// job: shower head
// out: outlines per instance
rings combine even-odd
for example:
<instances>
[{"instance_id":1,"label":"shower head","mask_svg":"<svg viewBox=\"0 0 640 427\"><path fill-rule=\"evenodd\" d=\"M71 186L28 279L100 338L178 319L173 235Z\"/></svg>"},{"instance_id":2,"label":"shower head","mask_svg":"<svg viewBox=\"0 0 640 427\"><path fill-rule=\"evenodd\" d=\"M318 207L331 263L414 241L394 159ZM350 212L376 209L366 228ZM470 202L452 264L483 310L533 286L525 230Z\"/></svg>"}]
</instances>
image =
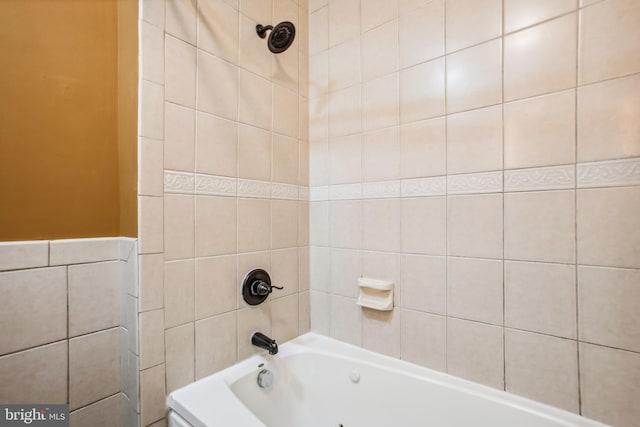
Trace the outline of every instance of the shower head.
<instances>
[{"instance_id":1,"label":"shower head","mask_svg":"<svg viewBox=\"0 0 640 427\"><path fill-rule=\"evenodd\" d=\"M268 46L270 51L277 54L283 52L289 48L293 42L295 37L295 28L294 24L288 21L285 21L278 24L274 27L270 25L264 26L258 24L256 27L256 32L261 38L265 38L267 30L272 30L268 40Z\"/></svg>"}]
</instances>

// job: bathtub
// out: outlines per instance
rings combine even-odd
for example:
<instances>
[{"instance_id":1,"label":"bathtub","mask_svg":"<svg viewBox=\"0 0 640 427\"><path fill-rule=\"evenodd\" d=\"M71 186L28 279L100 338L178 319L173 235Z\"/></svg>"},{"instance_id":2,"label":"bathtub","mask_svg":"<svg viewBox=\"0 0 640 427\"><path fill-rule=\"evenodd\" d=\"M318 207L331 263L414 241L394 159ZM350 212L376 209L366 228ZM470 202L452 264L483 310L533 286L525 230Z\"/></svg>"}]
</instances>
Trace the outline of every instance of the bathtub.
<instances>
[{"instance_id":1,"label":"bathtub","mask_svg":"<svg viewBox=\"0 0 640 427\"><path fill-rule=\"evenodd\" d=\"M170 427L372 427L435 426L439 427L468 426L548 427L571 426L605 426L600 423L517 396L378 354L313 333L308 333L282 345L277 355L257 354L224 370L171 393L167 399ZM265 368L273 374L271 387L259 388L256 377Z\"/></svg>"}]
</instances>

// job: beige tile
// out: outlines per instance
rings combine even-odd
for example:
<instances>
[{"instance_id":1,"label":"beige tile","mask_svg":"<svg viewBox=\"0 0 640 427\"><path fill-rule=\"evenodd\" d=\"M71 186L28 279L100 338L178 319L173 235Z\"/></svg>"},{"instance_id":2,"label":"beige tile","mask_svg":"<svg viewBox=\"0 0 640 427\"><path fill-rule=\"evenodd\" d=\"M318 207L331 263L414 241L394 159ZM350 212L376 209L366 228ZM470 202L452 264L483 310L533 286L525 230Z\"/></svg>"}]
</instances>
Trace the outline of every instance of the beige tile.
<instances>
[{"instance_id":1,"label":"beige tile","mask_svg":"<svg viewBox=\"0 0 640 427\"><path fill-rule=\"evenodd\" d=\"M194 257L194 196L182 195L166 195L164 198L164 225L165 247L165 259L170 260Z\"/></svg>"},{"instance_id":2,"label":"beige tile","mask_svg":"<svg viewBox=\"0 0 640 427\"><path fill-rule=\"evenodd\" d=\"M141 312L162 308L164 304L164 265L163 254L148 254L139 256L139 303Z\"/></svg>"},{"instance_id":3,"label":"beige tile","mask_svg":"<svg viewBox=\"0 0 640 427\"><path fill-rule=\"evenodd\" d=\"M165 320L163 308L142 313L139 316L140 340L140 369L145 369L165 362L165 349L164 334Z\"/></svg>"},{"instance_id":4,"label":"beige tile","mask_svg":"<svg viewBox=\"0 0 640 427\"><path fill-rule=\"evenodd\" d=\"M403 255L401 263L402 279L402 308L440 314L446 314L446 259L442 257Z\"/></svg>"},{"instance_id":5,"label":"beige tile","mask_svg":"<svg viewBox=\"0 0 640 427\"><path fill-rule=\"evenodd\" d=\"M334 92L329 95L328 114L329 112L329 136L333 137L337 136L348 135L360 132L362 128L361 117L362 113L361 100L361 89L360 85L356 85L349 88ZM311 113L313 118L314 109L312 106ZM317 137L324 137L318 133ZM315 136L312 132L312 138Z\"/></svg>"},{"instance_id":6,"label":"beige tile","mask_svg":"<svg viewBox=\"0 0 640 427\"><path fill-rule=\"evenodd\" d=\"M327 185L329 182L329 144L327 139L321 139L323 140L309 142L309 185L313 186L316 185Z\"/></svg>"},{"instance_id":7,"label":"beige tile","mask_svg":"<svg viewBox=\"0 0 640 427\"><path fill-rule=\"evenodd\" d=\"M311 55L322 51L328 49L329 39L328 14L328 7L323 7L312 12L309 18L309 33L314 35L314 37L310 37L309 42L309 52Z\"/></svg>"},{"instance_id":8,"label":"beige tile","mask_svg":"<svg viewBox=\"0 0 640 427\"><path fill-rule=\"evenodd\" d=\"M195 361L195 373L196 379L200 379L225 368L235 363L237 359L237 345L238 343L236 311L224 314L196 322L195 327L195 346L196 350Z\"/></svg>"},{"instance_id":9,"label":"beige tile","mask_svg":"<svg viewBox=\"0 0 640 427\"><path fill-rule=\"evenodd\" d=\"M508 101L542 94L565 89L575 86L576 80L576 35L577 17L574 13L505 37L504 68L504 99Z\"/></svg>"},{"instance_id":10,"label":"beige tile","mask_svg":"<svg viewBox=\"0 0 640 427\"><path fill-rule=\"evenodd\" d=\"M640 102L637 95L640 91L640 75L636 75L582 87L578 89L578 161L588 161L601 160L640 156Z\"/></svg>"},{"instance_id":11,"label":"beige tile","mask_svg":"<svg viewBox=\"0 0 640 427\"><path fill-rule=\"evenodd\" d=\"M447 326L447 373L499 389L504 389L504 356L503 329L500 327L450 318Z\"/></svg>"},{"instance_id":12,"label":"beige tile","mask_svg":"<svg viewBox=\"0 0 640 427\"><path fill-rule=\"evenodd\" d=\"M640 299L640 271L634 270L578 266L579 324L580 340L633 351L640 352L640 313L637 308L637 303Z\"/></svg>"},{"instance_id":13,"label":"beige tile","mask_svg":"<svg viewBox=\"0 0 640 427\"><path fill-rule=\"evenodd\" d=\"M611 425L634 426L640 418L640 408L637 404L637 397L640 392L640 354L598 346L580 342L580 375L581 409L582 415Z\"/></svg>"},{"instance_id":14,"label":"beige tile","mask_svg":"<svg viewBox=\"0 0 640 427\"><path fill-rule=\"evenodd\" d=\"M329 89L329 51L325 50L309 57L309 98L316 99L326 94ZM344 67L344 69L331 70L334 76L331 80L333 85L338 85L338 81L341 81L347 77L342 74L341 70L350 75L356 64L341 63L336 65L336 67ZM339 57L347 48L350 44L346 43L331 50L334 56ZM358 57L360 56L359 49L359 39L358 42ZM359 61L357 71L359 72Z\"/></svg>"},{"instance_id":15,"label":"beige tile","mask_svg":"<svg viewBox=\"0 0 640 427\"><path fill-rule=\"evenodd\" d=\"M196 47L175 38L167 36L165 40L165 100L191 108L195 108L196 84Z\"/></svg>"},{"instance_id":16,"label":"beige tile","mask_svg":"<svg viewBox=\"0 0 640 427\"><path fill-rule=\"evenodd\" d=\"M151 425L148 427L167 427L167 420L163 418L164 419L158 420L160 421L155 422Z\"/></svg>"},{"instance_id":17,"label":"beige tile","mask_svg":"<svg viewBox=\"0 0 640 427\"><path fill-rule=\"evenodd\" d=\"M271 215L271 249L279 249L297 246L298 237L297 233L298 231L298 202L289 200L273 200L271 203L272 214Z\"/></svg>"},{"instance_id":18,"label":"beige tile","mask_svg":"<svg viewBox=\"0 0 640 427\"><path fill-rule=\"evenodd\" d=\"M360 182L361 178L362 154L361 141L363 137L359 134L356 134L348 136L329 139L329 183L334 184Z\"/></svg>"},{"instance_id":19,"label":"beige tile","mask_svg":"<svg viewBox=\"0 0 640 427\"><path fill-rule=\"evenodd\" d=\"M68 267L68 284L69 334L72 337L120 325L120 309L121 305L120 296L120 267L119 262L108 262L104 263L73 265Z\"/></svg>"},{"instance_id":20,"label":"beige tile","mask_svg":"<svg viewBox=\"0 0 640 427\"><path fill-rule=\"evenodd\" d=\"M272 71L271 80L277 85L281 86L301 95L308 90L308 66L304 66L307 61L307 54L299 51L296 47L297 43L302 43L302 38L306 33L297 32L298 38L296 38L291 48L280 54L271 56L272 62ZM281 1L291 1L289 0L278 0ZM301 67L300 61L303 63Z\"/></svg>"},{"instance_id":21,"label":"beige tile","mask_svg":"<svg viewBox=\"0 0 640 427\"><path fill-rule=\"evenodd\" d=\"M367 81L384 76L397 71L398 67L398 20L394 20L362 34L361 49L362 81Z\"/></svg>"},{"instance_id":22,"label":"beige tile","mask_svg":"<svg viewBox=\"0 0 640 427\"><path fill-rule=\"evenodd\" d=\"M208 174L237 177L237 170L238 132L238 125L236 122L219 118L205 113L197 113L196 155L195 168L196 172Z\"/></svg>"},{"instance_id":23,"label":"beige tile","mask_svg":"<svg viewBox=\"0 0 640 427\"><path fill-rule=\"evenodd\" d=\"M267 130L271 130L272 124L272 110L273 94L272 85L270 81L247 71L240 69L240 75L239 103L238 112L240 121Z\"/></svg>"},{"instance_id":24,"label":"beige tile","mask_svg":"<svg viewBox=\"0 0 640 427\"><path fill-rule=\"evenodd\" d=\"M504 204L505 258L517 260L569 263L575 262L575 191L550 191L546 192L518 193L506 194Z\"/></svg>"},{"instance_id":25,"label":"beige tile","mask_svg":"<svg viewBox=\"0 0 640 427\"><path fill-rule=\"evenodd\" d=\"M186 261L165 262L164 290L165 310L165 325L167 328L194 321L195 317L195 305L194 301L195 285L195 269L194 260L184 260Z\"/></svg>"},{"instance_id":26,"label":"beige tile","mask_svg":"<svg viewBox=\"0 0 640 427\"><path fill-rule=\"evenodd\" d=\"M196 0L179 0L166 3L166 32L179 38L192 44L196 44L196 15L197 7Z\"/></svg>"},{"instance_id":27,"label":"beige tile","mask_svg":"<svg viewBox=\"0 0 640 427\"><path fill-rule=\"evenodd\" d=\"M165 365L163 364L141 371L140 374L140 386L141 414L142 425L148 425L161 418L165 418L166 410Z\"/></svg>"},{"instance_id":28,"label":"beige tile","mask_svg":"<svg viewBox=\"0 0 640 427\"><path fill-rule=\"evenodd\" d=\"M447 231L448 255L488 258L502 258L503 246L503 220L502 215L503 199L501 194L487 195L457 196L448 198Z\"/></svg>"},{"instance_id":29,"label":"beige tile","mask_svg":"<svg viewBox=\"0 0 640 427\"><path fill-rule=\"evenodd\" d=\"M640 71L640 53L638 49L640 42L640 31L638 25L640 18L640 4L633 0L617 0L601 2L580 11L580 48L579 83L583 84L620 76Z\"/></svg>"},{"instance_id":30,"label":"beige tile","mask_svg":"<svg viewBox=\"0 0 640 427\"><path fill-rule=\"evenodd\" d=\"M170 103L165 103L165 130L164 137L165 141L164 146L164 168L185 171L193 171L195 163L195 112L190 109Z\"/></svg>"},{"instance_id":31,"label":"beige tile","mask_svg":"<svg viewBox=\"0 0 640 427\"><path fill-rule=\"evenodd\" d=\"M140 225L140 230L138 240L140 243L140 253L144 253L162 252L164 247L164 234L163 197L152 197L142 196L138 198L138 204L140 207L138 214L138 222Z\"/></svg>"},{"instance_id":32,"label":"beige tile","mask_svg":"<svg viewBox=\"0 0 640 427\"><path fill-rule=\"evenodd\" d=\"M329 202L329 224L331 224L329 231L329 240L332 247L350 248L357 249L361 248L361 242L362 238L361 233L363 220L361 213L361 202L359 201L335 201Z\"/></svg>"},{"instance_id":33,"label":"beige tile","mask_svg":"<svg viewBox=\"0 0 640 427\"><path fill-rule=\"evenodd\" d=\"M447 265L447 315L499 325L503 325L503 262L498 260L489 260L465 258L448 258Z\"/></svg>"},{"instance_id":34,"label":"beige tile","mask_svg":"<svg viewBox=\"0 0 640 427\"><path fill-rule=\"evenodd\" d=\"M333 295L329 295L330 305L330 337L358 346L362 346L362 309L356 303L356 299ZM314 327L314 306L312 301L312 327Z\"/></svg>"},{"instance_id":35,"label":"beige tile","mask_svg":"<svg viewBox=\"0 0 640 427\"><path fill-rule=\"evenodd\" d=\"M402 310L401 347L402 359L407 361L440 371L446 371L446 317L406 310Z\"/></svg>"},{"instance_id":36,"label":"beige tile","mask_svg":"<svg viewBox=\"0 0 640 427\"><path fill-rule=\"evenodd\" d=\"M271 222L271 202L268 200L254 199L238 199L238 252L247 252L265 250L270 248L271 242L270 224Z\"/></svg>"},{"instance_id":37,"label":"beige tile","mask_svg":"<svg viewBox=\"0 0 640 427\"><path fill-rule=\"evenodd\" d=\"M401 69L410 66L444 55L444 0L437 0L429 2L417 1L421 7L412 8L411 13L401 13L399 23L399 65ZM403 3L407 0L400 0L401 12Z\"/></svg>"},{"instance_id":38,"label":"beige tile","mask_svg":"<svg viewBox=\"0 0 640 427\"><path fill-rule=\"evenodd\" d=\"M101 399L120 391L120 377L121 329L119 327L69 340L69 403L72 410Z\"/></svg>"},{"instance_id":39,"label":"beige tile","mask_svg":"<svg viewBox=\"0 0 640 427\"><path fill-rule=\"evenodd\" d=\"M401 327L400 329L401 316L400 311L380 311L364 308L362 311L362 344L363 348L382 354L397 358L401 357Z\"/></svg>"},{"instance_id":40,"label":"beige tile","mask_svg":"<svg viewBox=\"0 0 640 427\"><path fill-rule=\"evenodd\" d=\"M567 265L517 262L505 261L505 326L569 338L576 339L576 287L575 266Z\"/></svg>"},{"instance_id":41,"label":"beige tile","mask_svg":"<svg viewBox=\"0 0 640 427\"><path fill-rule=\"evenodd\" d=\"M360 58L360 38L355 38L328 49L328 63L326 56L317 55L313 63L314 66L319 66L321 70L314 70L312 65L309 71L313 70L314 76L313 81L325 86L324 90L334 91L352 86L360 82L360 61L355 61L354 58ZM322 91L319 86L317 90ZM327 69L323 69L323 64Z\"/></svg>"},{"instance_id":42,"label":"beige tile","mask_svg":"<svg viewBox=\"0 0 640 427\"><path fill-rule=\"evenodd\" d=\"M139 129L140 136L156 139L163 139L163 119L164 86L144 80L140 84L140 131Z\"/></svg>"},{"instance_id":43,"label":"beige tile","mask_svg":"<svg viewBox=\"0 0 640 427\"><path fill-rule=\"evenodd\" d=\"M298 248L298 256L299 278L299 292L310 290L310 248L307 246Z\"/></svg>"},{"instance_id":44,"label":"beige tile","mask_svg":"<svg viewBox=\"0 0 640 427\"><path fill-rule=\"evenodd\" d=\"M502 35L502 0L446 0L446 46L447 52L451 52L483 42L498 37Z\"/></svg>"},{"instance_id":45,"label":"beige tile","mask_svg":"<svg viewBox=\"0 0 640 427\"><path fill-rule=\"evenodd\" d=\"M447 116L447 172L448 174L499 170L502 168L503 147L502 134L502 106L497 106Z\"/></svg>"},{"instance_id":46,"label":"beige tile","mask_svg":"<svg viewBox=\"0 0 640 427\"><path fill-rule=\"evenodd\" d=\"M194 323L189 323L184 325L165 330L166 362L166 381L167 393L193 382L195 378L194 376L195 366L195 340Z\"/></svg>"},{"instance_id":47,"label":"beige tile","mask_svg":"<svg viewBox=\"0 0 640 427\"><path fill-rule=\"evenodd\" d=\"M359 36L360 32L360 20L355 18L360 17L360 2L357 0L329 0L328 17L328 32L329 46L333 46L350 39ZM313 29L310 21L310 30L313 31ZM315 34L314 31L309 34ZM317 35L323 35L321 33Z\"/></svg>"},{"instance_id":48,"label":"beige tile","mask_svg":"<svg viewBox=\"0 0 640 427\"><path fill-rule=\"evenodd\" d=\"M361 8L361 31L365 32L379 25L395 18L398 16L398 0L365 0L361 2L360 10Z\"/></svg>"},{"instance_id":49,"label":"beige tile","mask_svg":"<svg viewBox=\"0 0 640 427\"><path fill-rule=\"evenodd\" d=\"M368 133L363 136L362 153L362 181L366 182L377 181L396 180L400 178L400 137L398 126Z\"/></svg>"},{"instance_id":50,"label":"beige tile","mask_svg":"<svg viewBox=\"0 0 640 427\"><path fill-rule=\"evenodd\" d=\"M107 427L111 426L114 420L124 420L126 400L123 394L118 394L95 403L74 411L69 414L69 425L72 427Z\"/></svg>"},{"instance_id":51,"label":"beige tile","mask_svg":"<svg viewBox=\"0 0 640 427\"><path fill-rule=\"evenodd\" d=\"M67 341L59 342L0 357L0 375L3 385L0 389L0 400L5 404L23 404L27 402L35 404L63 404L68 402L67 392L68 384L68 346Z\"/></svg>"},{"instance_id":52,"label":"beige tile","mask_svg":"<svg viewBox=\"0 0 640 427\"><path fill-rule=\"evenodd\" d=\"M331 249L330 256L330 279L329 290L331 294L354 298L358 297L358 279L362 274L362 260L360 251L336 249Z\"/></svg>"},{"instance_id":53,"label":"beige tile","mask_svg":"<svg viewBox=\"0 0 640 427\"><path fill-rule=\"evenodd\" d=\"M258 22L241 14L240 17L240 36L239 34L240 43L239 66L261 76L266 78L270 78L272 73L271 58L273 55L267 47L264 39L257 37L256 30L256 26ZM267 25L266 21L261 24Z\"/></svg>"},{"instance_id":54,"label":"beige tile","mask_svg":"<svg viewBox=\"0 0 640 427\"><path fill-rule=\"evenodd\" d=\"M235 198L227 197L196 196L196 208L195 229L196 239L195 243L196 247L196 256L208 256L234 253L237 249L236 242L236 227L237 207Z\"/></svg>"},{"instance_id":55,"label":"beige tile","mask_svg":"<svg viewBox=\"0 0 640 427\"><path fill-rule=\"evenodd\" d=\"M273 85L273 131L292 137L298 138L299 134L299 125L298 96L296 92L277 85ZM271 108L271 104L267 107Z\"/></svg>"},{"instance_id":56,"label":"beige tile","mask_svg":"<svg viewBox=\"0 0 640 427\"><path fill-rule=\"evenodd\" d=\"M140 24L140 53L139 57L140 65L140 77L145 80L151 81L156 83L163 84L165 80L164 69L164 33L161 28L143 21Z\"/></svg>"},{"instance_id":57,"label":"beige tile","mask_svg":"<svg viewBox=\"0 0 640 427\"><path fill-rule=\"evenodd\" d=\"M267 301L259 306L247 307L237 311L238 333L238 359L243 359L257 353L261 353L265 354L267 352L251 344L251 337L254 332L258 331L270 337L272 331L271 324L271 305Z\"/></svg>"},{"instance_id":58,"label":"beige tile","mask_svg":"<svg viewBox=\"0 0 640 427\"><path fill-rule=\"evenodd\" d=\"M303 154L299 152L301 143L299 143L297 139L281 135L273 134L272 175L272 181L281 183L298 184L299 168L299 161Z\"/></svg>"},{"instance_id":59,"label":"beige tile","mask_svg":"<svg viewBox=\"0 0 640 427\"><path fill-rule=\"evenodd\" d=\"M401 125L401 178L412 178L430 176L444 175L446 166L445 120L443 117L429 120Z\"/></svg>"},{"instance_id":60,"label":"beige tile","mask_svg":"<svg viewBox=\"0 0 640 427\"><path fill-rule=\"evenodd\" d=\"M327 5L328 4L328 0L309 0L308 3L308 7L309 11L314 11L318 9Z\"/></svg>"},{"instance_id":61,"label":"beige tile","mask_svg":"<svg viewBox=\"0 0 640 427\"><path fill-rule=\"evenodd\" d=\"M270 132L256 127L240 124L239 129L238 164L238 176L241 178L269 181L271 177L272 143L272 137Z\"/></svg>"},{"instance_id":62,"label":"beige tile","mask_svg":"<svg viewBox=\"0 0 640 427\"><path fill-rule=\"evenodd\" d=\"M502 101L501 50L501 41L495 40L447 56L447 112L452 113L496 104Z\"/></svg>"},{"instance_id":63,"label":"beige tile","mask_svg":"<svg viewBox=\"0 0 640 427\"><path fill-rule=\"evenodd\" d=\"M242 0L240 6L240 11L244 14L248 16L257 21L262 21L266 22L271 20L272 16L273 0Z\"/></svg>"},{"instance_id":64,"label":"beige tile","mask_svg":"<svg viewBox=\"0 0 640 427\"><path fill-rule=\"evenodd\" d=\"M310 186L310 154L309 152L310 144L308 140L303 139L299 141L298 147L299 153L298 180L298 184L304 186ZM306 110L308 111L308 105Z\"/></svg>"},{"instance_id":65,"label":"beige tile","mask_svg":"<svg viewBox=\"0 0 640 427\"><path fill-rule=\"evenodd\" d=\"M401 306L402 297L401 292L401 255L396 253L362 251L362 276L392 282L394 285L394 296L393 300L394 306Z\"/></svg>"},{"instance_id":66,"label":"beige tile","mask_svg":"<svg viewBox=\"0 0 640 427\"><path fill-rule=\"evenodd\" d=\"M330 281L329 271L330 267L330 256L328 248L312 247L310 249L310 289L316 291L328 292Z\"/></svg>"},{"instance_id":67,"label":"beige tile","mask_svg":"<svg viewBox=\"0 0 640 427\"><path fill-rule=\"evenodd\" d=\"M292 248L288 249L271 251L271 274L272 284L285 288L281 290L274 290L273 298L279 298L297 293L299 290L299 273L298 248Z\"/></svg>"},{"instance_id":68,"label":"beige tile","mask_svg":"<svg viewBox=\"0 0 640 427\"><path fill-rule=\"evenodd\" d=\"M164 2L159 2L155 0L144 0L141 4L140 14L140 18L162 29L166 28L165 27L165 6Z\"/></svg>"},{"instance_id":69,"label":"beige tile","mask_svg":"<svg viewBox=\"0 0 640 427\"><path fill-rule=\"evenodd\" d=\"M272 333L271 337L281 344L298 336L298 327L299 323L298 316L299 315L298 298L297 294L291 295L276 299L271 302L272 326Z\"/></svg>"},{"instance_id":70,"label":"beige tile","mask_svg":"<svg viewBox=\"0 0 640 427\"><path fill-rule=\"evenodd\" d=\"M309 236L310 244L318 246L329 246L329 202L324 201L322 202L311 202L309 210L309 221L310 225Z\"/></svg>"},{"instance_id":71,"label":"beige tile","mask_svg":"<svg viewBox=\"0 0 640 427\"><path fill-rule=\"evenodd\" d=\"M640 207L640 188L636 187L616 188L585 190L577 190L577 226L578 260L579 264L640 268L640 258L637 253L640 246L640 218L638 214Z\"/></svg>"},{"instance_id":72,"label":"beige tile","mask_svg":"<svg viewBox=\"0 0 640 427\"><path fill-rule=\"evenodd\" d=\"M140 195L163 196L163 145L161 142L145 138L139 138L139 154L140 158L139 167L139 181L138 183Z\"/></svg>"},{"instance_id":73,"label":"beige tile","mask_svg":"<svg viewBox=\"0 0 640 427\"><path fill-rule=\"evenodd\" d=\"M521 168L572 163L575 161L575 126L576 94L575 90L571 90L510 103L504 104L504 156L505 168Z\"/></svg>"},{"instance_id":74,"label":"beige tile","mask_svg":"<svg viewBox=\"0 0 640 427\"><path fill-rule=\"evenodd\" d=\"M198 55L197 102L198 109L215 115L234 120L238 118L238 86L239 76L237 67L214 56L208 54L199 50Z\"/></svg>"},{"instance_id":75,"label":"beige tile","mask_svg":"<svg viewBox=\"0 0 640 427\"><path fill-rule=\"evenodd\" d=\"M504 5L505 25L505 32L507 33L530 26L575 10L577 5L575 0L539 0L535 2L531 2L526 0L506 0Z\"/></svg>"},{"instance_id":76,"label":"beige tile","mask_svg":"<svg viewBox=\"0 0 640 427\"><path fill-rule=\"evenodd\" d=\"M364 83L362 87L362 126L364 131L367 131L397 125L399 122L399 96L398 73L394 73L387 76Z\"/></svg>"},{"instance_id":77,"label":"beige tile","mask_svg":"<svg viewBox=\"0 0 640 427\"><path fill-rule=\"evenodd\" d=\"M238 63L239 31L239 15L237 9L220 0L207 0L198 2L198 48L205 50L221 58L233 63Z\"/></svg>"},{"instance_id":78,"label":"beige tile","mask_svg":"<svg viewBox=\"0 0 640 427\"><path fill-rule=\"evenodd\" d=\"M310 317L311 331L326 335L330 335L330 320L331 316L330 311L330 298L328 294L322 292L310 291Z\"/></svg>"},{"instance_id":79,"label":"beige tile","mask_svg":"<svg viewBox=\"0 0 640 427\"><path fill-rule=\"evenodd\" d=\"M579 414L579 401L578 350L576 341L520 331L505 329L505 383L507 391L527 397L531 399Z\"/></svg>"},{"instance_id":80,"label":"beige tile","mask_svg":"<svg viewBox=\"0 0 640 427\"><path fill-rule=\"evenodd\" d=\"M427 198L412 198L402 199L401 204L402 213L401 220L401 244L402 252L407 253L441 255L446 255L446 199L443 197L429 197Z\"/></svg>"},{"instance_id":81,"label":"beige tile","mask_svg":"<svg viewBox=\"0 0 640 427\"><path fill-rule=\"evenodd\" d=\"M0 355L1 355L67 338L67 276L66 267L49 268L0 273L0 292L3 296L4 307L0 314L0 323L5 331L0 337ZM119 313L117 305L115 309L116 317Z\"/></svg>"},{"instance_id":82,"label":"beige tile","mask_svg":"<svg viewBox=\"0 0 640 427\"><path fill-rule=\"evenodd\" d=\"M308 291L299 293L299 312L298 316L299 320L299 334L305 334L311 330L310 319L310 296Z\"/></svg>"},{"instance_id":83,"label":"beige tile","mask_svg":"<svg viewBox=\"0 0 640 427\"><path fill-rule=\"evenodd\" d=\"M218 257L196 259L195 294L195 301L196 319L200 320L211 316L231 311L235 309L237 305L237 289L238 285L237 264L237 259L236 255L230 255Z\"/></svg>"},{"instance_id":84,"label":"beige tile","mask_svg":"<svg viewBox=\"0 0 640 427\"><path fill-rule=\"evenodd\" d=\"M32 268L37 267L46 267L49 263L49 241L44 240L42 241L4 242L0 242L0 271L7 270Z\"/></svg>"},{"instance_id":85,"label":"beige tile","mask_svg":"<svg viewBox=\"0 0 640 427\"><path fill-rule=\"evenodd\" d=\"M383 199L381 200L364 200L362 203L362 245L363 249L384 251L389 252L400 252L401 216L401 205L399 199Z\"/></svg>"},{"instance_id":86,"label":"beige tile","mask_svg":"<svg viewBox=\"0 0 640 427\"><path fill-rule=\"evenodd\" d=\"M404 69L400 73L400 121L403 123L444 115L445 111L445 63L444 58L437 59Z\"/></svg>"}]
</instances>

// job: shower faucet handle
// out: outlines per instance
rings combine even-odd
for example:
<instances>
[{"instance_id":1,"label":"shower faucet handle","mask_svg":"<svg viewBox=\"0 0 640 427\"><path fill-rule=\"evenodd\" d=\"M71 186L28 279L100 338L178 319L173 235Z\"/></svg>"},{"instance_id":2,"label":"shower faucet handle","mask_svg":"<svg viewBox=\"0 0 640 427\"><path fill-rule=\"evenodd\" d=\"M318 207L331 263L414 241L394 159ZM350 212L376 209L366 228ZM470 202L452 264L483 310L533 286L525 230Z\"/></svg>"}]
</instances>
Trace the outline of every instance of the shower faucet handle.
<instances>
[{"instance_id":1,"label":"shower faucet handle","mask_svg":"<svg viewBox=\"0 0 640 427\"><path fill-rule=\"evenodd\" d=\"M272 285L264 281L260 280L257 280L252 283L251 288L251 293L256 296L265 296L271 293L275 289L281 290L285 288Z\"/></svg>"}]
</instances>

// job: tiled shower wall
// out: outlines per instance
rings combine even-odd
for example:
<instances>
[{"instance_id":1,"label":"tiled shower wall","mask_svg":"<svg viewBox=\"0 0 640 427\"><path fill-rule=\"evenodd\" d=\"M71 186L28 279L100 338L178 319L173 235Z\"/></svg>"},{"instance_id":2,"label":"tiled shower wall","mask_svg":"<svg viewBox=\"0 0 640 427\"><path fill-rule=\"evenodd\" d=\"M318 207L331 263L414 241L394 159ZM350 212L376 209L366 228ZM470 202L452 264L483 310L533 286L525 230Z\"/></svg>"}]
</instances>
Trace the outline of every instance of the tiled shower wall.
<instances>
[{"instance_id":1,"label":"tiled shower wall","mask_svg":"<svg viewBox=\"0 0 640 427\"><path fill-rule=\"evenodd\" d=\"M640 417L640 251L640 2L633 0L576 1L462 0L310 0L310 161L311 325L314 330L360 346L538 400L615 425L636 425ZM395 281L395 310L383 314L356 306L357 277L361 275Z\"/></svg>"},{"instance_id":2,"label":"tiled shower wall","mask_svg":"<svg viewBox=\"0 0 640 427\"><path fill-rule=\"evenodd\" d=\"M0 401L6 404L49 404L68 403L70 411L70 426L75 427L116 426L137 427L138 394L136 361L137 357L136 298L137 249L135 238L101 238L0 243L0 291L3 303L0 319L1 330L0 339Z\"/></svg>"},{"instance_id":3,"label":"tiled shower wall","mask_svg":"<svg viewBox=\"0 0 640 427\"><path fill-rule=\"evenodd\" d=\"M249 341L253 331L259 330L282 343L309 329L308 232L308 52L307 30L308 10L306 2L290 0L142 0L140 13L141 67L139 220L140 240L140 366L142 426L164 424L166 393L213 373L255 352ZM283 285L285 290L275 292L259 307L248 307L239 295L239 281L253 268L266 268L275 284ZM272 54L255 32L256 24L274 24L288 19L298 28L292 48L279 55Z\"/></svg>"}]
</instances>

